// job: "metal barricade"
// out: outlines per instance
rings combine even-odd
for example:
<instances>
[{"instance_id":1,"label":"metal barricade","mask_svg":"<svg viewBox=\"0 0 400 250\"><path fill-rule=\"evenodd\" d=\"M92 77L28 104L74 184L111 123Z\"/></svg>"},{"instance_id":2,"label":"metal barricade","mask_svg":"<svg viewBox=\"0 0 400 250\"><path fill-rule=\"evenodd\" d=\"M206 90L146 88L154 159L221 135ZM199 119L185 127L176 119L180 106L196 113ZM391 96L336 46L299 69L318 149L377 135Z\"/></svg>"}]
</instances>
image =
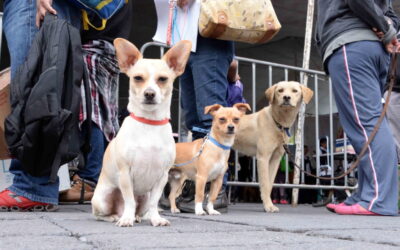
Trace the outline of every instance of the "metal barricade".
<instances>
[{"instance_id":1,"label":"metal barricade","mask_svg":"<svg viewBox=\"0 0 400 250\"><path fill-rule=\"evenodd\" d=\"M262 93L276 82L284 80L286 81L291 80L299 81L301 74L308 74L310 80L308 84L314 91L314 115L306 115L306 128L313 123L315 131L313 135L315 140L315 154L311 157L315 158L315 162L316 174L320 177L321 157L327 157L331 168L330 177L335 176L335 162L340 161L343 165L343 171L347 171L350 157L352 154L347 154L347 138L345 134L343 136L343 152L334 152L335 147L334 142L334 126L339 127L337 116L333 110L334 104L334 100L332 94L332 88L331 81L323 71L309 70L297 67L237 56L236 58L239 63L239 73L247 67L248 71L247 78L251 79L251 96L249 104L251 105L253 112L257 112L257 88L263 88ZM300 184L296 185L290 183L289 162L286 156L285 183L274 183L274 187L309 189L348 190L354 190L357 185L350 185L347 175L343 181L343 185L339 185L333 181L321 183L320 179L315 179L315 184L305 184L305 174L301 172ZM328 138L328 154L321 154L320 149L320 122L321 118L320 111L321 108L319 104L321 86L328 88L328 109L324 117L329 125ZM239 174L238 153L236 153L236 161L233 181L228 181L228 185L233 186L245 186L258 187L256 165L256 159L253 157L251 169L251 181L239 181ZM161 57L168 47L164 44L156 42L150 42L145 44L141 48L142 55L151 47L158 47ZM181 108L179 106L178 122L178 132L180 136L182 117ZM268 79L259 82L266 83L264 87L256 84L260 71L263 79ZM301 167L304 171L304 154L302 154ZM304 139L304 128L301 135Z\"/></svg>"}]
</instances>

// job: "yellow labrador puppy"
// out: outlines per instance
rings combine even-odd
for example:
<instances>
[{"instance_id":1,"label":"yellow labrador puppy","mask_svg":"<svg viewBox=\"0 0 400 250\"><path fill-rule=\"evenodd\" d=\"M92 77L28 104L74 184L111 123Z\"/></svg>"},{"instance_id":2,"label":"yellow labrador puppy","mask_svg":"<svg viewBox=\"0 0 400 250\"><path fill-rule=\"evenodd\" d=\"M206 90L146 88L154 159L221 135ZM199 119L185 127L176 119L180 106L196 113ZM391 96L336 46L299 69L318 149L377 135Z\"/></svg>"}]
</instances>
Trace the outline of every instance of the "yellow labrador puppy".
<instances>
[{"instance_id":1,"label":"yellow labrador puppy","mask_svg":"<svg viewBox=\"0 0 400 250\"><path fill-rule=\"evenodd\" d=\"M289 130L295 121L302 102L309 103L313 95L313 91L297 82L291 81L284 81L276 84L267 89L265 93L270 105L266 107L254 114L246 115L241 118L241 124L237 132L233 148L249 156L256 156L257 160L258 177L260 185L261 197L263 201L264 208L266 212L279 212L278 207L274 206L270 197L275 177L282 157L284 153L283 144L287 143Z\"/></svg>"}]
</instances>

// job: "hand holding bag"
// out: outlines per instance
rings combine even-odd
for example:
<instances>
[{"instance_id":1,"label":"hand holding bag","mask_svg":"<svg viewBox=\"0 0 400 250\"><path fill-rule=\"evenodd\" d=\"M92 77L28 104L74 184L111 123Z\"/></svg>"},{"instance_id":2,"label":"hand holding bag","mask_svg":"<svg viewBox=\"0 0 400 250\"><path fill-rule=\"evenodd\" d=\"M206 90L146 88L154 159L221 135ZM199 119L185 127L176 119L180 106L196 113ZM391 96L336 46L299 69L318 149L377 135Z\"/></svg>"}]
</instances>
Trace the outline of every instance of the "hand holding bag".
<instances>
[{"instance_id":1,"label":"hand holding bag","mask_svg":"<svg viewBox=\"0 0 400 250\"><path fill-rule=\"evenodd\" d=\"M199 34L204 37L243 42L255 44L256 43L265 43L274 37L280 29L281 25L276 15L270 0L201 0L201 9L199 21Z\"/></svg>"}]
</instances>

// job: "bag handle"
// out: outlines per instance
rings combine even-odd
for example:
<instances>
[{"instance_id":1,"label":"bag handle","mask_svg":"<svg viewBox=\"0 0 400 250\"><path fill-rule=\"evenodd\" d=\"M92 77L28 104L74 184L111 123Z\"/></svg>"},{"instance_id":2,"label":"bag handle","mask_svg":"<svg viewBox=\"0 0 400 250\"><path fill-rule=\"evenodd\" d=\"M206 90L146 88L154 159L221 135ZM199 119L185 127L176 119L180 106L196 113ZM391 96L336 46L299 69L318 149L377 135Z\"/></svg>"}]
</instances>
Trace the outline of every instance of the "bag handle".
<instances>
[{"instance_id":1,"label":"bag handle","mask_svg":"<svg viewBox=\"0 0 400 250\"><path fill-rule=\"evenodd\" d=\"M88 14L85 10L82 10L82 14L83 28L85 30L89 30L89 26L98 31L104 30L106 26L107 21L106 19L102 19L102 25L99 27L97 27L91 23L89 19Z\"/></svg>"}]
</instances>

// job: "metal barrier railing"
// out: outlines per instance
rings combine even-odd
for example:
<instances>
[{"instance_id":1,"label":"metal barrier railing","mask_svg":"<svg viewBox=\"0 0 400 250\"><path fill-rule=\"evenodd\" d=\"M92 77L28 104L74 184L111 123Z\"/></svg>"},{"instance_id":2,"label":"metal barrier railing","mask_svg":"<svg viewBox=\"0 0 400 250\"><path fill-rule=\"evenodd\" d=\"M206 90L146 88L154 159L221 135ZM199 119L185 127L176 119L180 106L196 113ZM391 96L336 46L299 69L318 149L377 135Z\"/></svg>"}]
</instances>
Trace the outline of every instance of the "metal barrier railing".
<instances>
[{"instance_id":1,"label":"metal barrier railing","mask_svg":"<svg viewBox=\"0 0 400 250\"><path fill-rule=\"evenodd\" d=\"M268 80L267 86L262 90L262 94L266 88L271 86L276 82L284 80L300 79L300 74L308 74L309 78L315 81L309 80L309 85L314 91L314 103L315 148L318 149L314 153L316 174L321 177L321 157L327 157L327 161L331 168L330 175L332 178L335 174L335 161L340 158L343 165L343 171L347 171L348 167L347 138L345 134L343 136L343 152L333 152L334 147L333 132L334 123L338 123L334 118L332 88L331 81L322 71L308 70L298 67L275 63L243 57L235 56L239 63L239 70L250 65L251 79L251 100L250 104L254 113L257 111L257 86L256 82L258 73L257 69L264 68L264 74ZM343 185L339 185L332 180L321 184L320 180L316 179L314 184L305 184L305 174L301 173L300 184L294 185L289 182L289 164L288 157L286 157L285 179L285 183L274 183L274 187L312 189L321 189L352 190L357 187L354 185L349 185L349 178L346 176L343 181ZM320 96L319 89L323 84L328 87L329 109L328 115L329 123L329 131L328 150L328 154L321 154L320 149L320 116L319 98ZM228 181L228 185L233 186L247 186L258 187L256 168L256 162L253 156L251 171L251 182L239 181L238 154L236 153L236 161L233 181ZM158 47L161 57L168 47L164 44L156 42L150 42L145 44L140 48L143 55L149 47ZM178 123L178 134L180 135L182 119L181 114L181 109L179 106ZM302 153L301 166L304 170L304 153ZM283 71L278 75L273 73L276 71ZM304 139L304 128L301 135ZM310 115L307 122L310 122Z\"/></svg>"}]
</instances>

